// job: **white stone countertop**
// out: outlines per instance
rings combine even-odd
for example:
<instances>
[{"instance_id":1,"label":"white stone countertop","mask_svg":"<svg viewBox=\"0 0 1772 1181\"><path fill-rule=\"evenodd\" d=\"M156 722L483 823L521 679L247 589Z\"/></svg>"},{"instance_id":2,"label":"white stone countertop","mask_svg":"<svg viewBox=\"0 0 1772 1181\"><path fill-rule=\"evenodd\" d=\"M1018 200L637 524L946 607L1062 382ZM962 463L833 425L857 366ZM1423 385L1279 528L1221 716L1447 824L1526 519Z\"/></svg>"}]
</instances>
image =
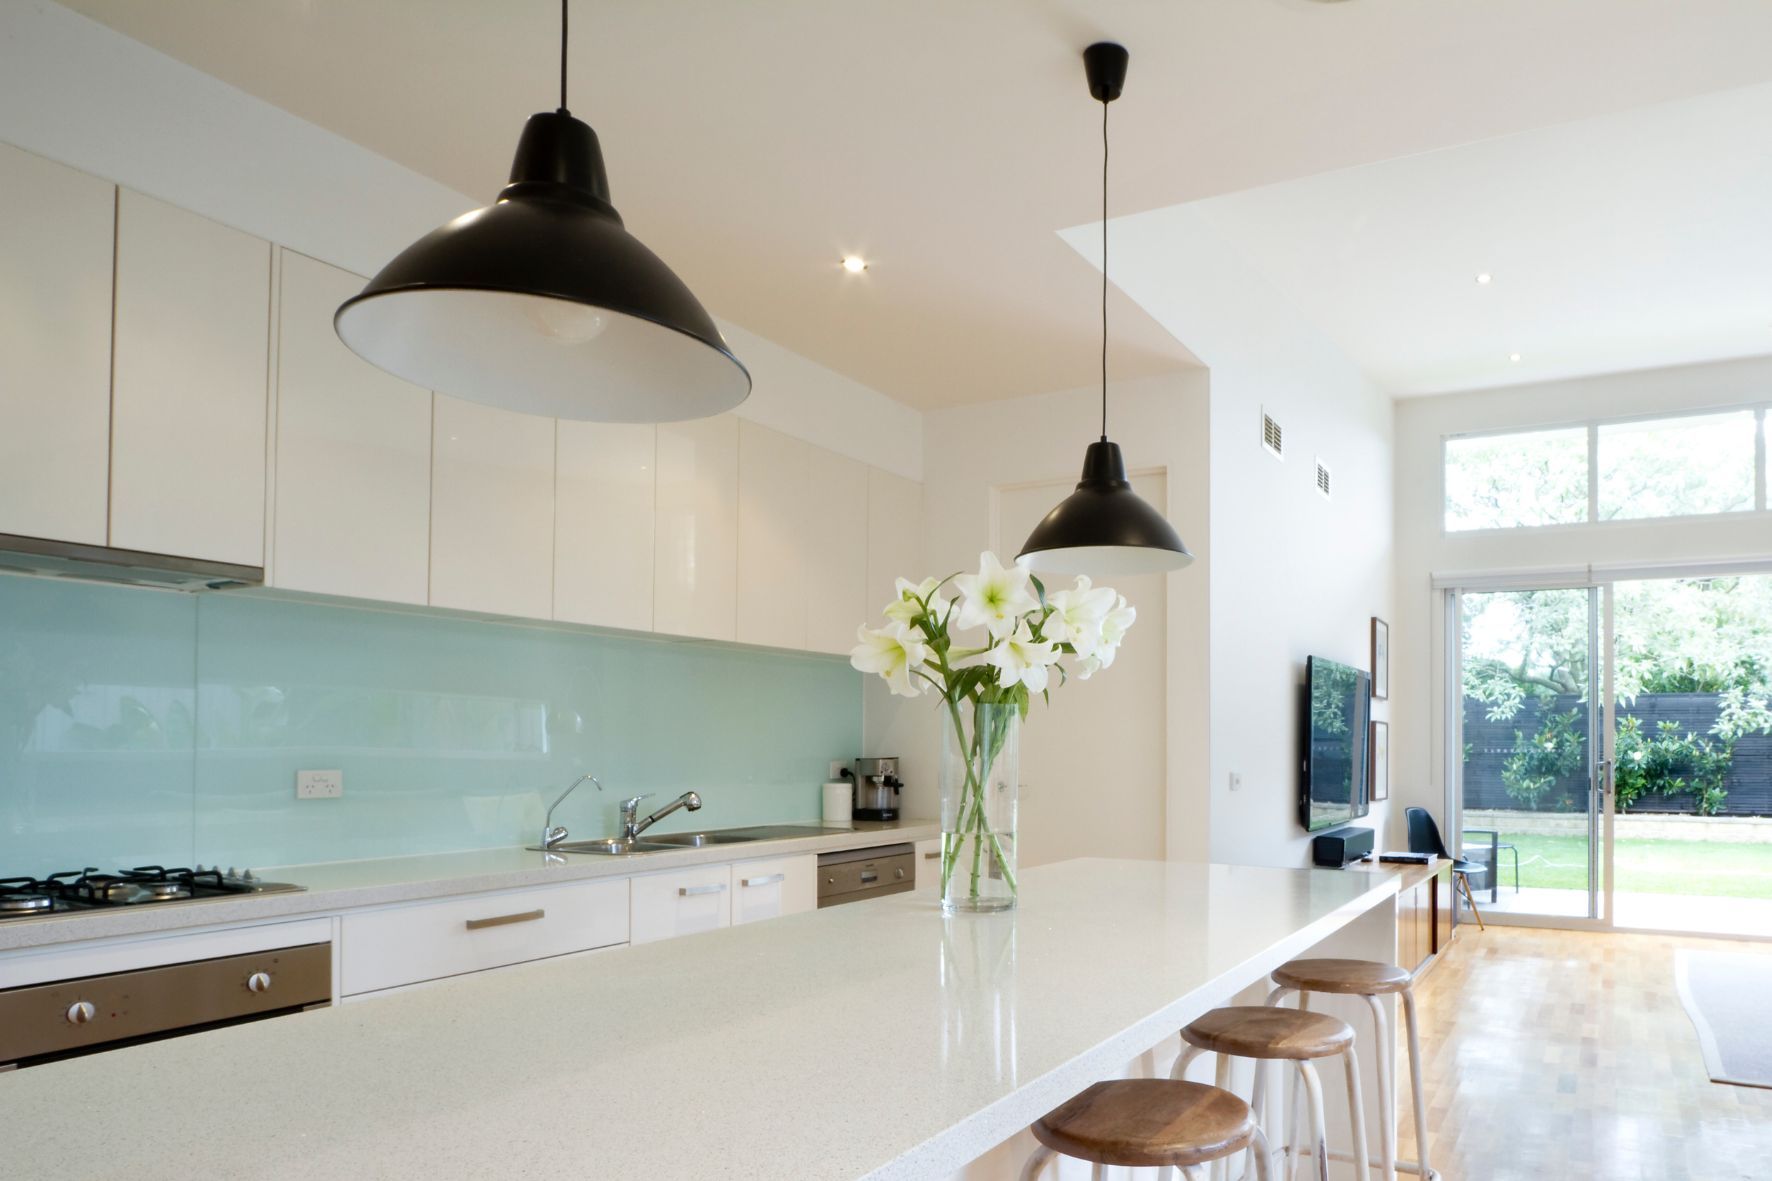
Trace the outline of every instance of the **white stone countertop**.
<instances>
[{"instance_id":1,"label":"white stone countertop","mask_svg":"<svg viewBox=\"0 0 1772 1181\"><path fill-rule=\"evenodd\" d=\"M0 951L328 913L352 908L550 884L607 876L627 876L694 865L823 852L916 841L939 836L939 821L907 819L888 822L858 821L847 827L830 827L814 835L620 856L588 854L545 854L515 846L446 853L275 867L255 871L262 879L300 884L304 891L68 913L35 918L0 921ZM816 821L798 822L809 828L823 828Z\"/></svg>"},{"instance_id":2,"label":"white stone countertop","mask_svg":"<svg viewBox=\"0 0 1772 1181\"><path fill-rule=\"evenodd\" d=\"M1196 1015L1395 895L1396 875L1091 859L1027 869L1019 911L943 918L932 895L904 894L580 958L541 962L355 1003L0 1074L0 1160L7 1175L51 1181L129 1176L136 1181L213 1176L301 1181L582 1177L768 1179L932 1178L946 1176L1098 1078L1107 1077ZM168 1092L225 1096L222 1104L167 1102Z\"/></svg>"}]
</instances>

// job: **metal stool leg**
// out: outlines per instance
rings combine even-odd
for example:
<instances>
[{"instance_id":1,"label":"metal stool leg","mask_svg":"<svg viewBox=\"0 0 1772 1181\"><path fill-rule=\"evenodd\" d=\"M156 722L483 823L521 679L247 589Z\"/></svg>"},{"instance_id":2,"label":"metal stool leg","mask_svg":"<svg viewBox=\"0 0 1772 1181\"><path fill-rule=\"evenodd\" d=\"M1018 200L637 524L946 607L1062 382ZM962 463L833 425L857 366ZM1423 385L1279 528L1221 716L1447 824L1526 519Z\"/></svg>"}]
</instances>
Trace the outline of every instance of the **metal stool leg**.
<instances>
[{"instance_id":1,"label":"metal stool leg","mask_svg":"<svg viewBox=\"0 0 1772 1181\"><path fill-rule=\"evenodd\" d=\"M1183 1051L1171 1071L1170 1078L1175 1081L1185 1081L1185 1072L1192 1062L1202 1055L1205 1051L1198 1047L1184 1046Z\"/></svg>"},{"instance_id":2,"label":"metal stool leg","mask_svg":"<svg viewBox=\"0 0 1772 1181\"><path fill-rule=\"evenodd\" d=\"M1107 1166L1100 1163L1093 1163L1091 1171L1091 1177L1092 1181L1107 1181Z\"/></svg>"},{"instance_id":3,"label":"metal stool leg","mask_svg":"<svg viewBox=\"0 0 1772 1181\"><path fill-rule=\"evenodd\" d=\"M1020 1181L1035 1181L1048 1163L1057 1157L1055 1151L1044 1145L1039 1145L1027 1160L1020 1174Z\"/></svg>"},{"instance_id":4,"label":"metal stool leg","mask_svg":"<svg viewBox=\"0 0 1772 1181\"><path fill-rule=\"evenodd\" d=\"M1351 1044L1343 1054L1349 1102L1349 1116L1354 1148L1356 1170L1355 1176L1364 1179L1370 1179L1370 1163L1367 1132L1356 1049Z\"/></svg>"},{"instance_id":5,"label":"metal stool leg","mask_svg":"<svg viewBox=\"0 0 1772 1181\"><path fill-rule=\"evenodd\" d=\"M1384 1181L1396 1181L1395 1072L1395 1047L1388 1020L1381 998L1369 995L1364 998L1371 1010L1374 1022L1376 1066L1381 1121L1380 1134L1380 1154Z\"/></svg>"},{"instance_id":6,"label":"metal stool leg","mask_svg":"<svg viewBox=\"0 0 1772 1181\"><path fill-rule=\"evenodd\" d=\"M1215 1084L1220 1090L1230 1091L1232 1064L1231 1056L1220 1052L1217 1057L1215 1077ZM1229 1158L1222 1158L1211 1163L1209 1174L1213 1181L1229 1181Z\"/></svg>"},{"instance_id":7,"label":"metal stool leg","mask_svg":"<svg viewBox=\"0 0 1772 1181\"><path fill-rule=\"evenodd\" d=\"M1312 1063L1307 1060L1299 1060L1296 1065L1308 1098L1313 1154L1317 1160L1319 1181L1329 1181L1329 1169L1325 1111L1320 1079Z\"/></svg>"},{"instance_id":8,"label":"metal stool leg","mask_svg":"<svg viewBox=\"0 0 1772 1181\"><path fill-rule=\"evenodd\" d=\"M1258 1121L1252 1136L1251 1146L1254 1162L1254 1181L1270 1181L1271 1157L1269 1145Z\"/></svg>"},{"instance_id":9,"label":"metal stool leg","mask_svg":"<svg viewBox=\"0 0 1772 1181\"><path fill-rule=\"evenodd\" d=\"M1415 998L1411 987L1400 994L1406 1025L1412 1089L1413 1119L1417 1138L1416 1155L1421 1177L1426 1178L1432 1175L1429 1163L1429 1150L1427 1136L1427 1127Z\"/></svg>"}]
</instances>

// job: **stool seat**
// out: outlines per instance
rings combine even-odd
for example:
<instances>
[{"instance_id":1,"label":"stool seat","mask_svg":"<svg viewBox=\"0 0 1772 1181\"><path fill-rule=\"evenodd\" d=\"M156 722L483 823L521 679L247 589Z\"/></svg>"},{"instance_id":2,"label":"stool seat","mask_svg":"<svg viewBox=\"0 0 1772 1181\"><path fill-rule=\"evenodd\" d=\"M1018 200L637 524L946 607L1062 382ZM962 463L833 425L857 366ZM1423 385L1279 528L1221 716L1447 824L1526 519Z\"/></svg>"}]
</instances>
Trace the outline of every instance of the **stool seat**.
<instances>
[{"instance_id":1,"label":"stool seat","mask_svg":"<svg viewBox=\"0 0 1772 1181\"><path fill-rule=\"evenodd\" d=\"M1256 1059L1310 1060L1344 1053L1354 1042L1354 1031L1348 1023L1329 1014L1313 1011L1261 1006L1234 1006L1212 1010L1182 1030L1181 1035L1189 1044L1209 1052Z\"/></svg>"},{"instance_id":2,"label":"stool seat","mask_svg":"<svg viewBox=\"0 0 1772 1181\"><path fill-rule=\"evenodd\" d=\"M1274 983L1300 990L1320 993L1374 996L1400 993L1411 987L1412 976L1408 971L1394 964L1351 959L1318 958L1293 960L1283 965L1272 974Z\"/></svg>"},{"instance_id":3,"label":"stool seat","mask_svg":"<svg viewBox=\"0 0 1772 1181\"><path fill-rule=\"evenodd\" d=\"M1234 1094L1210 1085L1157 1079L1132 1079L1098 1082L1038 1120L1031 1130L1042 1145L1064 1155L1101 1164L1131 1167L1188 1167L1221 1159L1250 1146L1256 1127L1250 1106Z\"/></svg>"}]
</instances>

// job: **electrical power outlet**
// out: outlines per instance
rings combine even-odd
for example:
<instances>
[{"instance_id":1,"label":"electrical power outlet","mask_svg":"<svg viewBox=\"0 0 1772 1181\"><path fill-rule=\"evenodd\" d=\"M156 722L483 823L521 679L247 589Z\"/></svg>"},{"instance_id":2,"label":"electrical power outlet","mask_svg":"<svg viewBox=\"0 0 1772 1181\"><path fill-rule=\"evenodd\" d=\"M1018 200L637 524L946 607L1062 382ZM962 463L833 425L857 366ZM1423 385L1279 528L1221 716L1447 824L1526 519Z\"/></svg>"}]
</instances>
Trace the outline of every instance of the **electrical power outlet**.
<instances>
[{"instance_id":1,"label":"electrical power outlet","mask_svg":"<svg viewBox=\"0 0 1772 1181\"><path fill-rule=\"evenodd\" d=\"M846 761L834 759L829 761L827 781L836 782L842 779L843 772L849 765Z\"/></svg>"},{"instance_id":2,"label":"electrical power outlet","mask_svg":"<svg viewBox=\"0 0 1772 1181\"><path fill-rule=\"evenodd\" d=\"M343 790L343 770L299 770L296 777L296 798L301 799L328 799L341 797Z\"/></svg>"},{"instance_id":3,"label":"electrical power outlet","mask_svg":"<svg viewBox=\"0 0 1772 1181\"><path fill-rule=\"evenodd\" d=\"M1229 773L1229 788L1232 792L1241 790L1243 783L1242 773L1233 771Z\"/></svg>"}]
</instances>

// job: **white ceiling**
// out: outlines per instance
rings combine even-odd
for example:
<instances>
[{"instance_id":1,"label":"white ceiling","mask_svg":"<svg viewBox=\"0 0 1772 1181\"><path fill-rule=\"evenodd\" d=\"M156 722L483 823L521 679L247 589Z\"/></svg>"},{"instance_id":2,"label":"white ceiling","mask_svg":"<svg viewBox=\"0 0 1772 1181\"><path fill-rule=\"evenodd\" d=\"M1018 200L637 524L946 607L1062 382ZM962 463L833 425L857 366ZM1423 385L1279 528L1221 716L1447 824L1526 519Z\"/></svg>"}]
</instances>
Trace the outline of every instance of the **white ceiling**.
<instances>
[{"instance_id":1,"label":"white ceiling","mask_svg":"<svg viewBox=\"0 0 1772 1181\"><path fill-rule=\"evenodd\" d=\"M683 275L714 312L912 405L927 407L1085 385L1095 376L1095 273L1055 232L1096 216L1099 112L1084 90L1078 53L1091 40L1112 35L1133 50L1126 98L1115 106L1115 212L1145 210L1772 79L1772 5L1762 0L1352 0L716 0L582 0L574 7L573 108L600 132L617 203L630 227ZM554 105L557 5L542 0L73 0L69 5L181 60L464 192L486 200L499 188L523 118ZM1116 294L1114 374L1127 378L1190 364L1180 342ZM841 274L837 257L857 249L874 261L860 279Z\"/></svg>"}]
</instances>

